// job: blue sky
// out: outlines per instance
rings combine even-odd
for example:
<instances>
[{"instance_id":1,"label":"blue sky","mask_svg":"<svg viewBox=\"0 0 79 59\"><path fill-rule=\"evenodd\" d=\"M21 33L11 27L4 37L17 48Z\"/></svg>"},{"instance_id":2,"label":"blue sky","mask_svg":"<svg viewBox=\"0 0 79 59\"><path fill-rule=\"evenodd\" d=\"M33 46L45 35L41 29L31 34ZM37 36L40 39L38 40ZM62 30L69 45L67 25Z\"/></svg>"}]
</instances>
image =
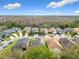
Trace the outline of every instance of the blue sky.
<instances>
[{"instance_id":1,"label":"blue sky","mask_svg":"<svg viewBox=\"0 0 79 59\"><path fill-rule=\"evenodd\" d=\"M79 15L79 0L0 0L0 15Z\"/></svg>"}]
</instances>

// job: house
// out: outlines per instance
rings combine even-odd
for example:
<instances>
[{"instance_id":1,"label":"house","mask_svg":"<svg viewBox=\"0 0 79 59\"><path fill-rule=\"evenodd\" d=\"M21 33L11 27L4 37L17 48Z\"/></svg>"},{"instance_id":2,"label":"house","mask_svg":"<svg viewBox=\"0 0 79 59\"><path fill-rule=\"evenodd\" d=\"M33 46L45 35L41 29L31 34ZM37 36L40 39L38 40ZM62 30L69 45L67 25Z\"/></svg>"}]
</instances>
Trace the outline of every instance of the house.
<instances>
[{"instance_id":1,"label":"house","mask_svg":"<svg viewBox=\"0 0 79 59\"><path fill-rule=\"evenodd\" d=\"M21 31L21 28L15 27L14 27L10 29L11 33L15 33L16 32Z\"/></svg>"},{"instance_id":2,"label":"house","mask_svg":"<svg viewBox=\"0 0 79 59\"><path fill-rule=\"evenodd\" d=\"M40 28L40 32L42 32L46 34L48 34L48 29L46 28Z\"/></svg>"},{"instance_id":3,"label":"house","mask_svg":"<svg viewBox=\"0 0 79 59\"><path fill-rule=\"evenodd\" d=\"M45 44L45 43L41 38L41 37L37 35L35 36L34 37L35 40L32 41L32 46L37 46L35 47L40 46Z\"/></svg>"},{"instance_id":4,"label":"house","mask_svg":"<svg viewBox=\"0 0 79 59\"><path fill-rule=\"evenodd\" d=\"M56 29L53 27L52 27L48 29L48 32L56 32Z\"/></svg>"},{"instance_id":5,"label":"house","mask_svg":"<svg viewBox=\"0 0 79 59\"><path fill-rule=\"evenodd\" d=\"M79 32L79 28L73 28L73 32Z\"/></svg>"},{"instance_id":6,"label":"house","mask_svg":"<svg viewBox=\"0 0 79 59\"><path fill-rule=\"evenodd\" d=\"M47 43L48 48L53 49L63 49L62 45L60 44L58 40L55 40L57 39L53 37L51 38L49 40L48 39L46 43Z\"/></svg>"},{"instance_id":7,"label":"house","mask_svg":"<svg viewBox=\"0 0 79 59\"><path fill-rule=\"evenodd\" d=\"M13 28L5 30L1 32L0 31L0 35L9 36L12 34L10 33L14 33L22 30L19 28L13 27Z\"/></svg>"},{"instance_id":8,"label":"house","mask_svg":"<svg viewBox=\"0 0 79 59\"><path fill-rule=\"evenodd\" d=\"M2 32L0 32L0 35L5 36L10 36L10 32L5 31L7 32L4 31Z\"/></svg>"},{"instance_id":9,"label":"house","mask_svg":"<svg viewBox=\"0 0 79 59\"><path fill-rule=\"evenodd\" d=\"M60 42L61 44L64 48L68 48L76 45L78 45L70 39L69 39L65 37L63 38L64 37L60 38Z\"/></svg>"},{"instance_id":10,"label":"house","mask_svg":"<svg viewBox=\"0 0 79 59\"><path fill-rule=\"evenodd\" d=\"M31 27L25 27L23 30L29 33L31 31Z\"/></svg>"},{"instance_id":11,"label":"house","mask_svg":"<svg viewBox=\"0 0 79 59\"><path fill-rule=\"evenodd\" d=\"M42 38L45 42L50 39L52 38L48 35L44 35L44 37Z\"/></svg>"},{"instance_id":12,"label":"house","mask_svg":"<svg viewBox=\"0 0 79 59\"><path fill-rule=\"evenodd\" d=\"M61 36L57 34L53 36L54 39L59 40L59 39Z\"/></svg>"},{"instance_id":13,"label":"house","mask_svg":"<svg viewBox=\"0 0 79 59\"><path fill-rule=\"evenodd\" d=\"M68 32L72 32L72 28L64 28L64 32L67 33Z\"/></svg>"},{"instance_id":14,"label":"house","mask_svg":"<svg viewBox=\"0 0 79 59\"><path fill-rule=\"evenodd\" d=\"M79 36L75 37L72 39L75 43L79 44Z\"/></svg>"},{"instance_id":15,"label":"house","mask_svg":"<svg viewBox=\"0 0 79 59\"><path fill-rule=\"evenodd\" d=\"M39 28L35 27L33 27L32 30L32 32L39 32Z\"/></svg>"},{"instance_id":16,"label":"house","mask_svg":"<svg viewBox=\"0 0 79 59\"><path fill-rule=\"evenodd\" d=\"M19 49L24 51L29 47L30 39L29 37L25 37L27 38L19 39L19 40L14 47L13 50Z\"/></svg>"},{"instance_id":17,"label":"house","mask_svg":"<svg viewBox=\"0 0 79 59\"><path fill-rule=\"evenodd\" d=\"M63 34L63 29L62 29L58 27L56 28L57 34L61 34L59 35Z\"/></svg>"}]
</instances>

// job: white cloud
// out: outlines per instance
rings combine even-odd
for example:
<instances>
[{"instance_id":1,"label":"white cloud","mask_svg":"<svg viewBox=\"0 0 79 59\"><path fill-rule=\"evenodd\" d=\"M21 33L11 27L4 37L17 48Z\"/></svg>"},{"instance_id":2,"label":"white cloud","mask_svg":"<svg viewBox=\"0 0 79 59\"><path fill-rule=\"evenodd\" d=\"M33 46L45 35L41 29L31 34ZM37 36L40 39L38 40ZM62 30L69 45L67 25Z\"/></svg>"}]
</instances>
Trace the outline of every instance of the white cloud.
<instances>
[{"instance_id":1,"label":"white cloud","mask_svg":"<svg viewBox=\"0 0 79 59\"><path fill-rule=\"evenodd\" d=\"M21 6L21 4L19 3L12 3L14 4L10 4L4 5L4 8L10 10L18 8L22 7Z\"/></svg>"},{"instance_id":2,"label":"white cloud","mask_svg":"<svg viewBox=\"0 0 79 59\"><path fill-rule=\"evenodd\" d=\"M62 15L61 12L56 12L56 15Z\"/></svg>"},{"instance_id":3,"label":"white cloud","mask_svg":"<svg viewBox=\"0 0 79 59\"><path fill-rule=\"evenodd\" d=\"M51 7L52 8L62 7L68 4L71 4L77 2L79 0L61 0L63 1L55 2L50 2L47 6L47 8Z\"/></svg>"},{"instance_id":4,"label":"white cloud","mask_svg":"<svg viewBox=\"0 0 79 59\"><path fill-rule=\"evenodd\" d=\"M79 10L76 10L74 13L77 15L79 15Z\"/></svg>"},{"instance_id":5,"label":"white cloud","mask_svg":"<svg viewBox=\"0 0 79 59\"><path fill-rule=\"evenodd\" d=\"M48 13L49 11L37 9L36 9L34 10L33 11L33 12L38 13Z\"/></svg>"}]
</instances>

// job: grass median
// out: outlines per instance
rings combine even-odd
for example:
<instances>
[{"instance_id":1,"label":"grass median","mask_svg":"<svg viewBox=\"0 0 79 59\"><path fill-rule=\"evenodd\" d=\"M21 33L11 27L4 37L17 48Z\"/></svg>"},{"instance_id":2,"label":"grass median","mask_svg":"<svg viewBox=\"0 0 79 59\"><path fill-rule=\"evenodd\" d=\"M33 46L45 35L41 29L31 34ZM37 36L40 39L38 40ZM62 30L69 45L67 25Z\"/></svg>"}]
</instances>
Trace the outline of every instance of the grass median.
<instances>
[{"instance_id":1,"label":"grass median","mask_svg":"<svg viewBox=\"0 0 79 59\"><path fill-rule=\"evenodd\" d=\"M6 56L13 51L12 50L12 49L14 45L15 45L18 40L16 40L16 41L4 49L0 52L0 56Z\"/></svg>"}]
</instances>

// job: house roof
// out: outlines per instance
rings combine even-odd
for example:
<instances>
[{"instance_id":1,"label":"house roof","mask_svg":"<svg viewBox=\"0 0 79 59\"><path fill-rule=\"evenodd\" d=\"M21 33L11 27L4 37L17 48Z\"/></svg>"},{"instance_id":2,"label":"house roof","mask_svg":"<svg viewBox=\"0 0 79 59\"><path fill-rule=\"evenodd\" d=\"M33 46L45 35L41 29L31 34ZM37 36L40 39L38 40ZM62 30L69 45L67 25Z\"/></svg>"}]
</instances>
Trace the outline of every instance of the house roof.
<instances>
[{"instance_id":1,"label":"house roof","mask_svg":"<svg viewBox=\"0 0 79 59\"><path fill-rule=\"evenodd\" d=\"M49 29L45 28L40 28L40 32L46 32L44 31Z\"/></svg>"},{"instance_id":2,"label":"house roof","mask_svg":"<svg viewBox=\"0 0 79 59\"><path fill-rule=\"evenodd\" d=\"M73 28L73 32L79 32L79 28Z\"/></svg>"},{"instance_id":3,"label":"house roof","mask_svg":"<svg viewBox=\"0 0 79 59\"><path fill-rule=\"evenodd\" d=\"M58 27L57 26L56 31L60 34L64 33L63 32L63 29L62 29Z\"/></svg>"},{"instance_id":4,"label":"house roof","mask_svg":"<svg viewBox=\"0 0 79 59\"><path fill-rule=\"evenodd\" d=\"M5 30L1 32L0 33L2 35L8 35L13 32L20 31L22 29L14 27L13 28Z\"/></svg>"},{"instance_id":5,"label":"house roof","mask_svg":"<svg viewBox=\"0 0 79 59\"><path fill-rule=\"evenodd\" d=\"M30 40L28 36L27 38L19 39L19 40L14 47L16 49L21 49L23 46L24 44L26 48L28 48Z\"/></svg>"},{"instance_id":6,"label":"house roof","mask_svg":"<svg viewBox=\"0 0 79 59\"><path fill-rule=\"evenodd\" d=\"M72 28L64 28L64 32L71 32L72 30Z\"/></svg>"},{"instance_id":7,"label":"house roof","mask_svg":"<svg viewBox=\"0 0 79 59\"><path fill-rule=\"evenodd\" d=\"M35 46L39 46L43 44L42 40L40 36L36 37L35 36L35 40L33 40L32 45Z\"/></svg>"},{"instance_id":8,"label":"house roof","mask_svg":"<svg viewBox=\"0 0 79 59\"><path fill-rule=\"evenodd\" d=\"M73 40L75 42L78 44L79 44L79 37L74 37Z\"/></svg>"},{"instance_id":9,"label":"house roof","mask_svg":"<svg viewBox=\"0 0 79 59\"><path fill-rule=\"evenodd\" d=\"M60 38L60 41L63 47L66 48L76 45L76 43L69 39L65 37L66 38Z\"/></svg>"},{"instance_id":10,"label":"house roof","mask_svg":"<svg viewBox=\"0 0 79 59\"><path fill-rule=\"evenodd\" d=\"M31 27L26 27L22 30L31 30Z\"/></svg>"},{"instance_id":11,"label":"house roof","mask_svg":"<svg viewBox=\"0 0 79 59\"><path fill-rule=\"evenodd\" d=\"M48 40L47 39L47 44L49 48L56 49L54 48L63 49L62 45L59 43L59 41L53 38L52 38Z\"/></svg>"},{"instance_id":12,"label":"house roof","mask_svg":"<svg viewBox=\"0 0 79 59\"><path fill-rule=\"evenodd\" d=\"M48 29L48 32L52 32L56 31L56 29L52 27Z\"/></svg>"},{"instance_id":13,"label":"house roof","mask_svg":"<svg viewBox=\"0 0 79 59\"><path fill-rule=\"evenodd\" d=\"M39 30L39 28L38 27L34 27L33 29L32 27L32 32L38 32Z\"/></svg>"}]
</instances>

